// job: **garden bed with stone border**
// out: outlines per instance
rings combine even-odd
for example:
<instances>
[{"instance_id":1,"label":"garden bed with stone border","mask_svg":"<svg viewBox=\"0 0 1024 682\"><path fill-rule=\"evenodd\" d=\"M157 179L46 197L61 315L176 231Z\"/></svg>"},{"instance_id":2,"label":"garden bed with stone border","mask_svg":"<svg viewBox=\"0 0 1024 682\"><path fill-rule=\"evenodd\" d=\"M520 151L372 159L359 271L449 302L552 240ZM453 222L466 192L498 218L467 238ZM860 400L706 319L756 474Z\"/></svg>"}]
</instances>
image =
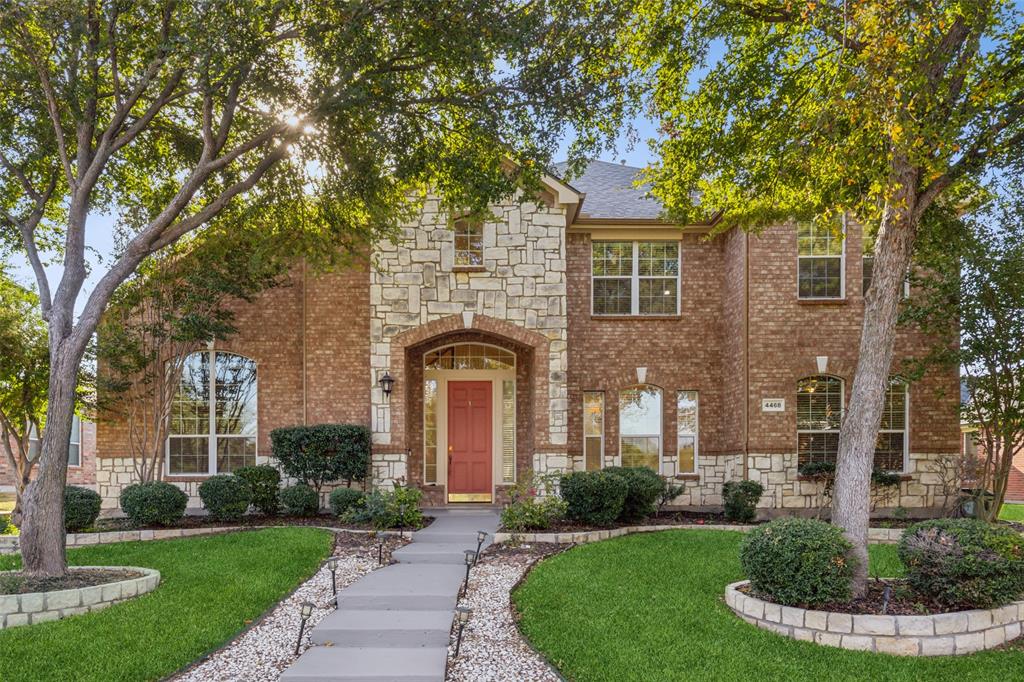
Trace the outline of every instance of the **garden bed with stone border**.
<instances>
[{"instance_id":1,"label":"garden bed with stone border","mask_svg":"<svg viewBox=\"0 0 1024 682\"><path fill-rule=\"evenodd\" d=\"M739 581L726 586L725 603L742 619L758 627L794 639L847 649L908 656L962 655L998 647L1020 636L1024 619L1024 601L1018 601L999 608L924 615L855 615L778 605L744 593L739 588L748 585L749 581Z\"/></svg>"},{"instance_id":2,"label":"garden bed with stone border","mask_svg":"<svg viewBox=\"0 0 1024 682\"><path fill-rule=\"evenodd\" d=\"M657 525L629 526L616 528L569 532L541 533L513 533L502 531L495 534L495 543L506 542L576 544L594 542L636 533L665 531L666 530L720 530L742 532L746 532L758 526L751 525L708 524L661 524ZM896 544L902 536L904 528L869 528L869 542L875 544Z\"/></svg>"},{"instance_id":3,"label":"garden bed with stone border","mask_svg":"<svg viewBox=\"0 0 1024 682\"><path fill-rule=\"evenodd\" d=\"M94 586L45 592L0 595L0 629L39 623L99 610L119 602L153 591L160 583L160 573L156 569L127 566L121 567L97 566L74 567L80 569L110 570L114 568L140 574L138 577Z\"/></svg>"}]
</instances>

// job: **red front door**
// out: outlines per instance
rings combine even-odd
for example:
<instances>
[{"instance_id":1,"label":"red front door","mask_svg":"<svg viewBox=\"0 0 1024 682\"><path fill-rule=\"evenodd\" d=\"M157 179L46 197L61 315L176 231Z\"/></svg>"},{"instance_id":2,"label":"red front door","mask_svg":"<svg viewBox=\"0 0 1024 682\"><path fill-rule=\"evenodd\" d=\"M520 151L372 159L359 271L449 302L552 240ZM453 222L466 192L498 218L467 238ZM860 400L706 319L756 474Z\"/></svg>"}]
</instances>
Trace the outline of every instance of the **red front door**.
<instances>
[{"instance_id":1,"label":"red front door","mask_svg":"<svg viewBox=\"0 0 1024 682\"><path fill-rule=\"evenodd\" d=\"M450 501L486 501L490 499L492 476L492 384L488 381L449 381L447 406L448 420L448 492Z\"/></svg>"}]
</instances>

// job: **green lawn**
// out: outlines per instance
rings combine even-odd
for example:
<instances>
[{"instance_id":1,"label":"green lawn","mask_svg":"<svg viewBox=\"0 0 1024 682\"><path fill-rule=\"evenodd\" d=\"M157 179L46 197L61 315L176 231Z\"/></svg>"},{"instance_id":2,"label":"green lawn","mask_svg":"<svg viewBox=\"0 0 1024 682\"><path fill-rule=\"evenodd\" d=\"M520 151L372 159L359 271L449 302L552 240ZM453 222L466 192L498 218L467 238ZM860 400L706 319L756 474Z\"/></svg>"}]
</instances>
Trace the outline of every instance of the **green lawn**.
<instances>
[{"instance_id":1,"label":"green lawn","mask_svg":"<svg viewBox=\"0 0 1024 682\"><path fill-rule=\"evenodd\" d=\"M523 616L521 626L531 642L551 660L568 679L577 682L639 680L921 680L930 679L1003 680L1019 675L1024 668L1024 651L986 652L964 657L906 659L843 650L790 640L741 622L723 602L724 585L743 578L738 561L739 533L689 530L635 535L578 547L540 563L512 597ZM872 573L891 576L901 570L894 546L872 546Z\"/></svg>"},{"instance_id":2,"label":"green lawn","mask_svg":"<svg viewBox=\"0 0 1024 682\"><path fill-rule=\"evenodd\" d=\"M162 574L161 585L154 592L101 611L59 621L0 631L0 681L117 680L122 682L160 679L225 643L253 620L314 573L332 545L329 532L308 528L276 528L262 530L174 540L122 543L68 551L71 565L130 565L157 568ZM17 568L19 557L0 557L0 570Z\"/></svg>"},{"instance_id":3,"label":"green lawn","mask_svg":"<svg viewBox=\"0 0 1024 682\"><path fill-rule=\"evenodd\" d=\"M1000 510L999 519L1009 521L1024 522L1024 504L1004 504Z\"/></svg>"}]
</instances>

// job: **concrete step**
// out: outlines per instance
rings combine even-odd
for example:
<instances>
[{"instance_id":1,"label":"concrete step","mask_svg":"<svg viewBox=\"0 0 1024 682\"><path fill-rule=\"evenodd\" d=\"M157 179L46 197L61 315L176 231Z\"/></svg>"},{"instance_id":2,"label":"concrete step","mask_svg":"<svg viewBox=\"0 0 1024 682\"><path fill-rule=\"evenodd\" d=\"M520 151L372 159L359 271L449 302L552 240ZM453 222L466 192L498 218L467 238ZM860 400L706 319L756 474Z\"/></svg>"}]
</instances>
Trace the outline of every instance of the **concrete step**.
<instances>
[{"instance_id":1,"label":"concrete step","mask_svg":"<svg viewBox=\"0 0 1024 682\"><path fill-rule=\"evenodd\" d=\"M373 610L449 610L454 608L457 594L464 576L464 567L453 564L417 564L399 563L371 572L339 593L338 610L350 609Z\"/></svg>"},{"instance_id":2,"label":"concrete step","mask_svg":"<svg viewBox=\"0 0 1024 682\"><path fill-rule=\"evenodd\" d=\"M316 626L311 635L312 641L316 644L330 643L336 647L416 648L427 647L447 647L453 619L452 611L412 611L338 610L329 615Z\"/></svg>"},{"instance_id":3,"label":"concrete step","mask_svg":"<svg viewBox=\"0 0 1024 682\"><path fill-rule=\"evenodd\" d=\"M401 563L419 563L452 564L465 565L465 551L470 550L475 552L476 548L475 540L471 546L467 543L443 543L427 542L423 543L416 541L394 551L392 555L394 559Z\"/></svg>"},{"instance_id":4,"label":"concrete step","mask_svg":"<svg viewBox=\"0 0 1024 682\"><path fill-rule=\"evenodd\" d=\"M316 646L307 650L281 675L280 680L290 682L381 682L385 680L400 680L404 682L442 682L445 677L447 658L447 647L402 648L385 648L363 647L357 648Z\"/></svg>"},{"instance_id":5,"label":"concrete step","mask_svg":"<svg viewBox=\"0 0 1024 682\"><path fill-rule=\"evenodd\" d=\"M469 532L463 531L437 531L426 535L422 535L427 531L421 531L413 537L413 544L439 543L450 544L465 544L467 549L476 549L476 531Z\"/></svg>"}]
</instances>

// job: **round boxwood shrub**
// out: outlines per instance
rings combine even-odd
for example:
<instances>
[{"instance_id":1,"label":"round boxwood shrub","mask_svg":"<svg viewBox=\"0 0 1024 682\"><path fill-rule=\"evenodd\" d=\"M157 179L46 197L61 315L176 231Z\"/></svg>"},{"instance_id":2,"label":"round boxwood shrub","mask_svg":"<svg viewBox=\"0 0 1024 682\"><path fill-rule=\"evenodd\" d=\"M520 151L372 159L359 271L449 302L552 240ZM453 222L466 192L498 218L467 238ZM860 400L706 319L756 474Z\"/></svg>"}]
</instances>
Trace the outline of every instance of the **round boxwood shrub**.
<instances>
[{"instance_id":1,"label":"round boxwood shrub","mask_svg":"<svg viewBox=\"0 0 1024 682\"><path fill-rule=\"evenodd\" d=\"M749 532L742 542L740 553L741 565L755 592L769 601L790 606L816 606L849 601L852 567L845 554L852 546L843 536L840 528L818 520L801 518L776 519Z\"/></svg>"},{"instance_id":2,"label":"round boxwood shrub","mask_svg":"<svg viewBox=\"0 0 1024 682\"><path fill-rule=\"evenodd\" d=\"M182 518L188 502L188 495L178 487L164 481L154 481L149 483L133 484L123 489L120 495L121 508L133 524L141 526L152 525L171 526Z\"/></svg>"},{"instance_id":3,"label":"round boxwood shrub","mask_svg":"<svg viewBox=\"0 0 1024 682\"><path fill-rule=\"evenodd\" d=\"M280 500L288 514L296 516L315 516L319 511L319 497L313 488L307 485L299 483L282 489L280 493Z\"/></svg>"},{"instance_id":4,"label":"round boxwood shrub","mask_svg":"<svg viewBox=\"0 0 1024 682\"><path fill-rule=\"evenodd\" d=\"M340 517L348 511L352 507L362 502L365 495L361 490L344 487L340 487L333 490L329 496L329 505L332 511L336 516Z\"/></svg>"},{"instance_id":5,"label":"round boxwood shrub","mask_svg":"<svg viewBox=\"0 0 1024 682\"><path fill-rule=\"evenodd\" d=\"M615 522L621 514L628 490L628 484L622 476L604 471L587 471L573 473L560 477L560 493L566 504L566 516L570 519L589 525L608 526Z\"/></svg>"},{"instance_id":6,"label":"round boxwood shrub","mask_svg":"<svg viewBox=\"0 0 1024 682\"><path fill-rule=\"evenodd\" d=\"M263 514L274 515L278 513L280 505L279 501L280 475L279 471L272 466L266 465L240 467L233 473L249 486L252 496L252 505Z\"/></svg>"},{"instance_id":7,"label":"round boxwood shrub","mask_svg":"<svg viewBox=\"0 0 1024 682\"><path fill-rule=\"evenodd\" d=\"M948 608L968 609L997 607L1019 599L1024 592L1024 538L1012 528L988 523L981 520L964 518L928 520L911 526L904 532L898 547L898 553L907 570L907 579L912 588L921 596Z\"/></svg>"},{"instance_id":8,"label":"round boxwood shrub","mask_svg":"<svg viewBox=\"0 0 1024 682\"><path fill-rule=\"evenodd\" d=\"M728 481L723 486L723 497L725 518L729 521L743 523L750 523L756 519L756 506L764 491L762 484L752 480L741 480L739 481Z\"/></svg>"},{"instance_id":9,"label":"round boxwood shrub","mask_svg":"<svg viewBox=\"0 0 1024 682\"><path fill-rule=\"evenodd\" d=\"M92 526L99 515L101 504L101 496L93 490L77 486L66 486L64 494L64 520L66 532L77 532Z\"/></svg>"},{"instance_id":10,"label":"round boxwood shrub","mask_svg":"<svg viewBox=\"0 0 1024 682\"><path fill-rule=\"evenodd\" d=\"M604 472L622 477L627 485L627 492L618 520L628 523L635 523L641 521L650 516L656 511L656 504L665 487L665 481L658 473L647 467L606 467Z\"/></svg>"},{"instance_id":11,"label":"round boxwood shrub","mask_svg":"<svg viewBox=\"0 0 1024 682\"><path fill-rule=\"evenodd\" d=\"M248 509L252 499L252 493L250 488L244 480L232 474L213 475L199 485L198 492L204 506L215 520L222 521L235 521L242 517Z\"/></svg>"}]
</instances>

